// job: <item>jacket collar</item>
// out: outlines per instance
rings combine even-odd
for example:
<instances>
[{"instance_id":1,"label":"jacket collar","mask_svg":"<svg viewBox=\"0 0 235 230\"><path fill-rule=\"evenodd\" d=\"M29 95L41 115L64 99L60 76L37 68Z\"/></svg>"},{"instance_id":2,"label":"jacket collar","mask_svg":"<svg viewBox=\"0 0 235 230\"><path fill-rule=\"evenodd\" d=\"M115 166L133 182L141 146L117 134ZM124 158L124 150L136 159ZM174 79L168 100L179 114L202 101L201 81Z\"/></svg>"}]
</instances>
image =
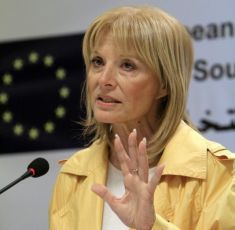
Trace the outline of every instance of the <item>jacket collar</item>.
<instances>
[{"instance_id":1,"label":"jacket collar","mask_svg":"<svg viewBox=\"0 0 235 230\"><path fill-rule=\"evenodd\" d=\"M182 120L176 131L174 135L168 143L160 159L159 164L164 164L165 166L164 170L163 175L178 175L197 178L204 179L206 178L207 170L207 148L206 139L186 124Z\"/></svg>"},{"instance_id":2,"label":"jacket collar","mask_svg":"<svg viewBox=\"0 0 235 230\"><path fill-rule=\"evenodd\" d=\"M164 164L165 168L163 174L164 175L177 175L196 178L205 179L207 174L207 153L208 151L212 152L219 151L226 148L218 144L216 145L213 143L208 141L202 136L197 132L187 125L185 122L181 121L181 122L172 138L168 143L160 159L159 164ZM67 161L61 161L61 163L66 162L62 167L61 172L63 172L83 176L87 176L91 173L96 173L104 175L106 172L108 165L108 147L106 143L99 141L95 141L91 146L83 150L76 153ZM216 146L215 150L213 148Z\"/></svg>"},{"instance_id":3,"label":"jacket collar","mask_svg":"<svg viewBox=\"0 0 235 230\"><path fill-rule=\"evenodd\" d=\"M58 163L63 164L63 167L61 168L61 172L77 175L83 176L87 176L91 173L104 173L105 170L108 165L108 145L104 142L97 140L90 146L89 147L79 151L72 156L69 160L62 160ZM106 167L103 166L106 165Z\"/></svg>"}]
</instances>

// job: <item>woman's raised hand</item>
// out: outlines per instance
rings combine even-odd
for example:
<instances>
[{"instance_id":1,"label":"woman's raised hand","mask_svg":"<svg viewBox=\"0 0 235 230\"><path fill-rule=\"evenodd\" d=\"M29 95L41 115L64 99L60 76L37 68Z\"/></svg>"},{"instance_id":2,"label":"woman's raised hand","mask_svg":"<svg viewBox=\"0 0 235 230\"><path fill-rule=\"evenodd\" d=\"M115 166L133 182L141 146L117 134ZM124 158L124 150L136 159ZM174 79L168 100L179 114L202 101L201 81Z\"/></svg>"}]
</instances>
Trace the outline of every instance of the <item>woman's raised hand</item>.
<instances>
[{"instance_id":1,"label":"woman's raised hand","mask_svg":"<svg viewBox=\"0 0 235 230\"><path fill-rule=\"evenodd\" d=\"M153 176L150 180L148 179L149 175L149 171L148 158L146 148L146 141L145 137L138 145L137 142L137 134L135 129L128 137L128 153L126 152L118 135L115 136L114 145L115 151L116 151L124 179L125 192L121 198L115 196L108 190L106 186L102 185L93 185L92 190L109 204L111 208L117 215L123 223L129 227L134 228L140 230L151 229L154 223L155 219L155 215L153 202L154 198L154 192L158 183L159 183L164 167L165 166L159 166L157 167Z\"/></svg>"}]
</instances>

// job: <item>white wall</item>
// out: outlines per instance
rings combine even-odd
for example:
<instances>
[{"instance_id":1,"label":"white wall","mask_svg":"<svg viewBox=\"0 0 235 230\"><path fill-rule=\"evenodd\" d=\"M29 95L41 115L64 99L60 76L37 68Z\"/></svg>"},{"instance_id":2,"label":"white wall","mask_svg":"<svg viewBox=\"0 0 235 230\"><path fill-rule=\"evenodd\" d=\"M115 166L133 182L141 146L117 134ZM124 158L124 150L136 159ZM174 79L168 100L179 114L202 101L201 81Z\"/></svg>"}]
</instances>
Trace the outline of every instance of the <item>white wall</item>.
<instances>
[{"instance_id":1,"label":"white wall","mask_svg":"<svg viewBox=\"0 0 235 230\"><path fill-rule=\"evenodd\" d=\"M108 1L88 0L84 1L74 0L43 0L39 1L33 0L0 0L0 41L14 40L32 37L45 36L75 32L84 31L92 19L103 11L114 6L141 3L145 4L150 3L157 5L166 10L178 18L186 25L193 25L199 23L207 24L211 22L222 22L228 20L235 22L234 14L235 4L234 0L226 0L222 1L218 0L199 0L195 1L183 0L173 1L169 0L135 1ZM47 211L49 199L51 191L58 169L57 160L66 158L76 150L71 150L51 151L47 151L31 153L13 154L8 154L0 155L0 186L1 188L18 177L25 171L28 164L36 157L45 157L49 161L51 168L48 174L40 178L29 178L9 190L0 196L0 229L5 230L25 229L26 230L33 229L37 230L47 229ZM234 63L234 38L230 39L223 39L208 43L209 42L205 41L195 43L196 53L196 58L200 58L205 57L213 62L220 61L220 62L229 61ZM193 83L192 90L193 91L190 95L189 106L192 111L195 120L202 116L200 110L206 109L201 104L206 106L212 102L206 101L208 89L213 84L217 84L215 87L219 87L218 82L208 82L204 84ZM234 130L230 132L215 134L213 131L205 134L216 139L235 151ZM220 109L223 105L235 107L234 101L227 93L225 96L226 103L219 103L220 107L215 107L219 115ZM229 82L224 78L225 85L233 89L235 80ZM221 101L216 99L213 91L208 100Z\"/></svg>"}]
</instances>

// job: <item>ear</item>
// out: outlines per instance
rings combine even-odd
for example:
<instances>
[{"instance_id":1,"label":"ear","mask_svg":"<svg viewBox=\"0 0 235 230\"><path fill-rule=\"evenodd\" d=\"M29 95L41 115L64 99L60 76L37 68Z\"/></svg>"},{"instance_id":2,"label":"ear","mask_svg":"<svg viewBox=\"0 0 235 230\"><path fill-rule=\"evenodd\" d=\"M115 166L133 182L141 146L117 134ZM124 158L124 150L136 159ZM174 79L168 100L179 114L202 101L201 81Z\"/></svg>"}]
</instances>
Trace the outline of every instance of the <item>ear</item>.
<instances>
[{"instance_id":1,"label":"ear","mask_svg":"<svg viewBox=\"0 0 235 230\"><path fill-rule=\"evenodd\" d=\"M158 95L157 93L156 100L157 100L164 97L168 95L167 88L165 86L161 86L163 87L159 88Z\"/></svg>"}]
</instances>

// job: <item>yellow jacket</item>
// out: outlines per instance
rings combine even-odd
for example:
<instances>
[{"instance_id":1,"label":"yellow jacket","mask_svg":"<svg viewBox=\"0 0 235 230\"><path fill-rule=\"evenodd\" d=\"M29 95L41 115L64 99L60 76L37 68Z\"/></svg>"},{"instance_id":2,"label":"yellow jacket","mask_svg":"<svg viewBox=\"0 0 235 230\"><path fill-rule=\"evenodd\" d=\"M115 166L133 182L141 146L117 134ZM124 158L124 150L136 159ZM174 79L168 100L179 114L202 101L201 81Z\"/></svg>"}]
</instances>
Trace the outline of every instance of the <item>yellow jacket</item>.
<instances>
[{"instance_id":1,"label":"yellow jacket","mask_svg":"<svg viewBox=\"0 0 235 230\"><path fill-rule=\"evenodd\" d=\"M214 142L209 141L193 130L182 121L174 136L166 147L160 160L159 164L165 164L165 168L159 185L157 186L154 199L156 214L156 220L153 229L179 229L186 230L235 229L235 178L233 169L235 156L224 147ZM102 230L103 201L89 189L95 183L106 184L108 161L108 150L106 144L95 142L90 147L76 153L67 161L63 161L63 165L56 181L50 206L49 219L49 224L50 230Z\"/></svg>"}]
</instances>

